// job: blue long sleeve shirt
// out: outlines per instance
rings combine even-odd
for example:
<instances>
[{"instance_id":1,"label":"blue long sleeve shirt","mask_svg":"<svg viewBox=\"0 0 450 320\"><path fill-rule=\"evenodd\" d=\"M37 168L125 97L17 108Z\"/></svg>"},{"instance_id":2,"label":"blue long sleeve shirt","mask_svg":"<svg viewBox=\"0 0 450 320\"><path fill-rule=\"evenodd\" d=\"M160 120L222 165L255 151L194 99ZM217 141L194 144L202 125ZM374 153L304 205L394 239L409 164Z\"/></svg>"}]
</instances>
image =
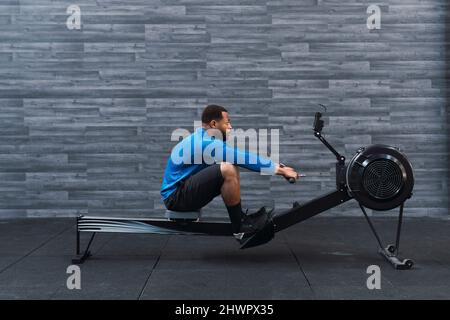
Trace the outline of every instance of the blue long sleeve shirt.
<instances>
[{"instance_id":1,"label":"blue long sleeve shirt","mask_svg":"<svg viewBox=\"0 0 450 320\"><path fill-rule=\"evenodd\" d=\"M275 169L275 165L272 160L253 153L244 151L237 148L228 146L226 142L209 135L204 128L197 128L195 132L182 140L174 147L168 160L163 179L160 191L162 198L166 199L176 190L178 182L183 180L205 168L210 165L224 161L231 163L255 172L262 172L266 174L274 174Z\"/></svg>"}]
</instances>

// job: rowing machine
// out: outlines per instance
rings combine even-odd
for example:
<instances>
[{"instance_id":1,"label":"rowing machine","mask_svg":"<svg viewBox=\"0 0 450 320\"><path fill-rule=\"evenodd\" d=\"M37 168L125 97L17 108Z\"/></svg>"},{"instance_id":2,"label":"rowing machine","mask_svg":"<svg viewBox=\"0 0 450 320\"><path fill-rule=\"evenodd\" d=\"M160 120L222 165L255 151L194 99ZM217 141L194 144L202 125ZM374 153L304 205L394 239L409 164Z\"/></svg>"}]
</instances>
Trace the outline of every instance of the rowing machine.
<instances>
[{"instance_id":1,"label":"rowing machine","mask_svg":"<svg viewBox=\"0 0 450 320\"><path fill-rule=\"evenodd\" d=\"M253 247L266 243L274 237L275 233L341 204L351 199L356 199L377 241L379 248L379 253L385 258L397 269L410 269L413 265L412 260L398 258L404 203L411 196L414 183L413 171L411 165L404 154L397 148L384 145L376 145L360 148L346 166L345 157L339 154L326 140L321 133L324 126L321 112L316 112L313 130L315 136L336 156L336 190L321 196L301 205L295 201L292 208L278 214L270 215L265 227L249 238L242 244L241 249ZM227 236L233 235L230 221L206 221L199 218L199 213L179 213L176 218L173 211L166 219L140 218L124 218L80 216L76 220L76 251L77 257L72 260L74 264L81 264L91 256L90 249L96 233L111 232L192 235ZM400 206L395 245L384 246L375 228L366 212L365 207L378 211L390 210ZM87 246L82 253L80 249L81 233L92 233ZM296 181L291 179L291 183Z\"/></svg>"}]
</instances>

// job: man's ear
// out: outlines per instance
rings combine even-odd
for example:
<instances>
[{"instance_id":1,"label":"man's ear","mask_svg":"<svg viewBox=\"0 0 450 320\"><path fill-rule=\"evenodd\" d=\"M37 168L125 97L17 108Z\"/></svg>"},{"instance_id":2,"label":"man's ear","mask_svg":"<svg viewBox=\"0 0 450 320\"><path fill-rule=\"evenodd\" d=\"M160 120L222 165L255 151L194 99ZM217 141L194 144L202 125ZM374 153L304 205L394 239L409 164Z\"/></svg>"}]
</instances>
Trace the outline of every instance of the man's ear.
<instances>
[{"instance_id":1,"label":"man's ear","mask_svg":"<svg viewBox=\"0 0 450 320\"><path fill-rule=\"evenodd\" d=\"M215 128L217 123L216 120L212 120L210 123L210 127L213 128Z\"/></svg>"}]
</instances>

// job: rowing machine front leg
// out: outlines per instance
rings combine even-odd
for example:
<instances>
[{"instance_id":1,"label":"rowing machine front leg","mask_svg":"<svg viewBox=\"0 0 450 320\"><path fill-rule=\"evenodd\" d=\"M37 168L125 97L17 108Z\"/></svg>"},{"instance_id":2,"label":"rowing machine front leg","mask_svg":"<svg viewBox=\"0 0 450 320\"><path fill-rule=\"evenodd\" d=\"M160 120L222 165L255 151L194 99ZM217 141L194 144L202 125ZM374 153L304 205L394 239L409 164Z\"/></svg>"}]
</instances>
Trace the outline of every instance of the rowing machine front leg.
<instances>
[{"instance_id":1,"label":"rowing machine front leg","mask_svg":"<svg viewBox=\"0 0 450 320\"><path fill-rule=\"evenodd\" d=\"M402 203L400 207L397 230L396 239L396 245L391 244L385 247L382 242L374 226L366 212L363 206L359 204L362 211L378 243L379 248L378 252L389 262L390 262L395 269L402 270L407 270L413 268L414 262L410 259L402 259L398 257L399 251L400 233L401 229L403 213L404 203Z\"/></svg>"}]
</instances>

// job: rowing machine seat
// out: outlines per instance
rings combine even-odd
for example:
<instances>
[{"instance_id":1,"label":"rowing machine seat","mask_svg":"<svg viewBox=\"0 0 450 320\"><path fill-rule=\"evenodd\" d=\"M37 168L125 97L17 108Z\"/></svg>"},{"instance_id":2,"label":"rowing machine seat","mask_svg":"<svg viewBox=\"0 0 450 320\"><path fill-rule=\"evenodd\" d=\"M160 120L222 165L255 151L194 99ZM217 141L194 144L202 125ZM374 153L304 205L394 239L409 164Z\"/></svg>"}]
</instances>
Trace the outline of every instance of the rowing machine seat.
<instances>
[{"instance_id":1,"label":"rowing machine seat","mask_svg":"<svg viewBox=\"0 0 450 320\"><path fill-rule=\"evenodd\" d=\"M165 216L168 220L172 220L177 221L177 220L188 221L196 221L200 220L201 216L201 209L197 211L192 211L184 212L178 211L166 210L165 215Z\"/></svg>"}]
</instances>

